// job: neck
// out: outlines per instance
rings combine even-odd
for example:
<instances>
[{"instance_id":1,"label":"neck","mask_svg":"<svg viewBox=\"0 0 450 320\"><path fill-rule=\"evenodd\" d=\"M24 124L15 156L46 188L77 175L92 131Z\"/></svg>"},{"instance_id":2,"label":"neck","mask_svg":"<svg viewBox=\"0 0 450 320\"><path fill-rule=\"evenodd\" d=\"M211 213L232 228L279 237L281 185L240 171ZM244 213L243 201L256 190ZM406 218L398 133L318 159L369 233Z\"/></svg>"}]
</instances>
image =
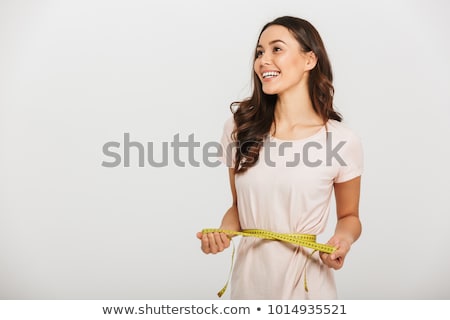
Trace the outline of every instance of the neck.
<instances>
[{"instance_id":1,"label":"neck","mask_svg":"<svg viewBox=\"0 0 450 320\"><path fill-rule=\"evenodd\" d=\"M323 122L320 116L314 111L312 102L310 98L309 93L306 87L304 87L299 90L293 90L279 95L276 103L274 116L276 124L285 124L289 126L300 124L309 125L322 124Z\"/></svg>"}]
</instances>

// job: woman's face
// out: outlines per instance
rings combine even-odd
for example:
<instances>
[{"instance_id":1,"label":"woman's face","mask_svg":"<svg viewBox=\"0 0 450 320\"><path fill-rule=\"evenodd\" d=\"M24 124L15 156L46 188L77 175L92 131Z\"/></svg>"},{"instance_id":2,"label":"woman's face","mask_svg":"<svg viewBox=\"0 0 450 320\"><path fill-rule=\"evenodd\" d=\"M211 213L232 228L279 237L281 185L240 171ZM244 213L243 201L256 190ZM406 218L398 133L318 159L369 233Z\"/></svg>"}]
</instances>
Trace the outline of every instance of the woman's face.
<instances>
[{"instance_id":1,"label":"woman's face","mask_svg":"<svg viewBox=\"0 0 450 320\"><path fill-rule=\"evenodd\" d=\"M312 52L306 53L302 51L300 45L291 33L286 27L278 25L272 25L262 32L256 50L256 58L254 62L254 70L261 82L264 93L281 95L290 91L298 89L302 86L307 86L307 77L304 76L306 72L313 68L316 62L315 57Z\"/></svg>"}]
</instances>

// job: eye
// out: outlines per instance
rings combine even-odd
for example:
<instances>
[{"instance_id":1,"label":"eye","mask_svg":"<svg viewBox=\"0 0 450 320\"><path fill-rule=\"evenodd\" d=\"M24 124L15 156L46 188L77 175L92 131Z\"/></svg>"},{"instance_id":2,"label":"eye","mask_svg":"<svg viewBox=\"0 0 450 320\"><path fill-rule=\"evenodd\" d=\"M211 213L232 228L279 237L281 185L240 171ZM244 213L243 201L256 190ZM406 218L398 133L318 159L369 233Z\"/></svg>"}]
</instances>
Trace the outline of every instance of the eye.
<instances>
[{"instance_id":1,"label":"eye","mask_svg":"<svg viewBox=\"0 0 450 320\"><path fill-rule=\"evenodd\" d=\"M274 47L273 50L273 52L278 52L282 51L282 49L278 47Z\"/></svg>"},{"instance_id":2,"label":"eye","mask_svg":"<svg viewBox=\"0 0 450 320\"><path fill-rule=\"evenodd\" d=\"M261 50L257 50L255 54L255 57L258 58L262 56L263 55L263 51Z\"/></svg>"}]
</instances>

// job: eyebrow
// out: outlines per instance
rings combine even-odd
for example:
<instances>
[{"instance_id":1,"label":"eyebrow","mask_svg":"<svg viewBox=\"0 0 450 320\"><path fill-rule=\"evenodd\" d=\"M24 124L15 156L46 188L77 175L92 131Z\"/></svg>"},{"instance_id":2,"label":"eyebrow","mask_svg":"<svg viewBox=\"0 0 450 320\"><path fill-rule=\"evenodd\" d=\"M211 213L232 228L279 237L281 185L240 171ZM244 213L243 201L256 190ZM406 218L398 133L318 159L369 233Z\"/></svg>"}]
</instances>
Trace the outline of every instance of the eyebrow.
<instances>
[{"instance_id":1,"label":"eyebrow","mask_svg":"<svg viewBox=\"0 0 450 320\"><path fill-rule=\"evenodd\" d=\"M271 45L275 43L280 42L286 45L286 44L283 40L277 39L275 40L273 40L269 42L269 45ZM257 48L263 47L262 46L262 45L258 43Z\"/></svg>"}]
</instances>

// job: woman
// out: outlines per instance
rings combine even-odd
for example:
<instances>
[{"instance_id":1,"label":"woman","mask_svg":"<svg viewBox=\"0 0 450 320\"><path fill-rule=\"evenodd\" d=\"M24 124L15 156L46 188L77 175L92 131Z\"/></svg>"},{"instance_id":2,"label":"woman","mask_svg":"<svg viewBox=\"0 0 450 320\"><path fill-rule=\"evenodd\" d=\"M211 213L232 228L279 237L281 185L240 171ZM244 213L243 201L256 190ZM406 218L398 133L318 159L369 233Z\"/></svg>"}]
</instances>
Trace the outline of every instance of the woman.
<instances>
[{"instance_id":1,"label":"woman","mask_svg":"<svg viewBox=\"0 0 450 320\"><path fill-rule=\"evenodd\" d=\"M281 233L296 233L317 235L325 231L333 190L335 196L337 220L334 234L327 243L337 249L331 254L323 253L313 254L311 249L283 242L250 237L241 238L231 281L231 299L337 299L337 294L332 269L340 269L351 246L360 237L361 227L359 212L360 185L363 163L361 143L357 136L341 122L341 116L333 108L333 97L332 72L325 48L318 32L310 23L300 18L284 16L266 24L259 35L254 58L253 93L251 97L241 102L232 104L238 106L232 117L225 123L222 141L228 166L233 203L223 217L220 229L229 230L263 229ZM230 238L223 232L200 233L196 235L201 241L201 247L204 253L219 253L230 245ZM238 148L229 148L234 143Z\"/></svg>"}]
</instances>

